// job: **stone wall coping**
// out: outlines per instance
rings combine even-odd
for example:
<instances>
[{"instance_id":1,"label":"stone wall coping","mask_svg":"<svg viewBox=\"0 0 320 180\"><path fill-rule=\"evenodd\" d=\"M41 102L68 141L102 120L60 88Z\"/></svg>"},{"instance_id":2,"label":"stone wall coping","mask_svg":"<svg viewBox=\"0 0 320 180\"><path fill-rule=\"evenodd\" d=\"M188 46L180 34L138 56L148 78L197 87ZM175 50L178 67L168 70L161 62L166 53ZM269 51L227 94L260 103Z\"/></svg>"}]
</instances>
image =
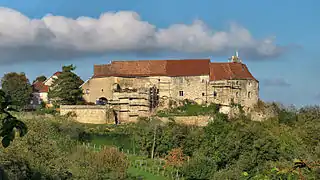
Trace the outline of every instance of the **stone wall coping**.
<instances>
[{"instance_id":1,"label":"stone wall coping","mask_svg":"<svg viewBox=\"0 0 320 180\"><path fill-rule=\"evenodd\" d=\"M60 109L107 109L108 107L109 106L95 105L60 105Z\"/></svg>"}]
</instances>

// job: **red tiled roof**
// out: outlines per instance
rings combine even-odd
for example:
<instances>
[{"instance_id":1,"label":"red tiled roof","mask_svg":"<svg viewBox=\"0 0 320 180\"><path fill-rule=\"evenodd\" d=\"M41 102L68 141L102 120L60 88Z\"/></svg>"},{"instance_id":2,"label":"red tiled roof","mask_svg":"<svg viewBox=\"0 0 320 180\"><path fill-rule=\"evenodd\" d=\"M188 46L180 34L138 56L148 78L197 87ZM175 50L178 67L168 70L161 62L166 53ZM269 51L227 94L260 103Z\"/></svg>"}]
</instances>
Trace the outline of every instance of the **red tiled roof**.
<instances>
[{"instance_id":1,"label":"red tiled roof","mask_svg":"<svg viewBox=\"0 0 320 180\"><path fill-rule=\"evenodd\" d=\"M100 65L94 65L94 77L107 77L112 76L125 77L129 77L154 76L189 76L210 75L210 80L213 81L217 80L240 79L255 79L249 71L245 64L228 62L226 63L211 63L209 59L187 59L183 60L151 60L129 61L114 61L110 64Z\"/></svg>"},{"instance_id":2,"label":"red tiled roof","mask_svg":"<svg viewBox=\"0 0 320 180\"><path fill-rule=\"evenodd\" d=\"M52 75L55 76L57 76L61 74L63 72L56 72Z\"/></svg>"},{"instance_id":3,"label":"red tiled roof","mask_svg":"<svg viewBox=\"0 0 320 180\"><path fill-rule=\"evenodd\" d=\"M35 92L40 92L38 93L47 92L49 91L49 87L42 82L36 81L36 82L32 84L33 90Z\"/></svg>"},{"instance_id":4,"label":"red tiled roof","mask_svg":"<svg viewBox=\"0 0 320 180\"><path fill-rule=\"evenodd\" d=\"M239 63L229 62L231 63L210 63L210 81L224 80L241 79L251 79L256 80L252 75L245 64Z\"/></svg>"},{"instance_id":5,"label":"red tiled roof","mask_svg":"<svg viewBox=\"0 0 320 180\"><path fill-rule=\"evenodd\" d=\"M209 70L210 59L194 59L192 60L168 60L167 63L166 75L169 76L190 76L203 75L207 75L210 73Z\"/></svg>"},{"instance_id":6,"label":"red tiled roof","mask_svg":"<svg viewBox=\"0 0 320 180\"><path fill-rule=\"evenodd\" d=\"M94 77L117 76L185 76L202 75L209 74L209 69L208 65L211 61L208 59L188 59L184 60L153 60L131 61L114 61L110 64L102 65L94 65Z\"/></svg>"}]
</instances>

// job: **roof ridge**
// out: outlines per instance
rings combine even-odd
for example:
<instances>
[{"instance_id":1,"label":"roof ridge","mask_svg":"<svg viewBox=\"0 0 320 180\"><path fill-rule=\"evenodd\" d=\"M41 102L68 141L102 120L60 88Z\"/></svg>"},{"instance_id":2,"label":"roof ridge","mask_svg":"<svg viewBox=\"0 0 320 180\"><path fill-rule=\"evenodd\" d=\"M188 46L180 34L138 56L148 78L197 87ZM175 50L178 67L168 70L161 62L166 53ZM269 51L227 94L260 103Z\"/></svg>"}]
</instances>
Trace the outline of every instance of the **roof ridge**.
<instances>
[{"instance_id":1,"label":"roof ridge","mask_svg":"<svg viewBox=\"0 0 320 180\"><path fill-rule=\"evenodd\" d=\"M174 59L150 59L140 60L142 59L134 60L112 60L112 62L110 63L117 62L134 62L149 61L184 61L182 60L186 61L187 59L187 61L191 60L189 61L200 60L209 60L209 61L212 59L208 58L196 58L176 59L172 58Z\"/></svg>"}]
</instances>

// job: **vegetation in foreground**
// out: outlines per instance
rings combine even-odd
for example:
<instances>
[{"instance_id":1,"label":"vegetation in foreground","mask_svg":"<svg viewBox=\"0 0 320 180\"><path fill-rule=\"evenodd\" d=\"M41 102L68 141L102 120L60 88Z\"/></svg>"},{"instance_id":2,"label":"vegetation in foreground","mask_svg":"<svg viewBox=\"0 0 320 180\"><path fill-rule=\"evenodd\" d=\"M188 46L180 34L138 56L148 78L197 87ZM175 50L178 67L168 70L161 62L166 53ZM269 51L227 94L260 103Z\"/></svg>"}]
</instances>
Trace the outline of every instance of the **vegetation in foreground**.
<instances>
[{"instance_id":1,"label":"vegetation in foreground","mask_svg":"<svg viewBox=\"0 0 320 180\"><path fill-rule=\"evenodd\" d=\"M296 110L278 109L278 117L264 122L254 122L246 118L229 119L224 115L218 113L214 115L212 120L207 127L199 127L176 124L174 120L164 125L156 119L143 119L135 124L119 125L87 125L75 123L66 117L42 115L36 115L32 113L17 113L18 119L22 119L29 129L27 135L16 139L6 148L1 148L0 161L2 168L10 179L123 179L134 179L133 175L144 175L147 179L151 173L141 172L133 167L134 156L122 153L128 151L135 154L145 154L144 160L159 159L164 161L163 168L169 171L181 173L185 179L299 179L301 175L307 179L319 179L320 175L319 169L320 149L320 107L309 107ZM92 151L81 144L89 142L108 146L100 151Z\"/></svg>"}]
</instances>

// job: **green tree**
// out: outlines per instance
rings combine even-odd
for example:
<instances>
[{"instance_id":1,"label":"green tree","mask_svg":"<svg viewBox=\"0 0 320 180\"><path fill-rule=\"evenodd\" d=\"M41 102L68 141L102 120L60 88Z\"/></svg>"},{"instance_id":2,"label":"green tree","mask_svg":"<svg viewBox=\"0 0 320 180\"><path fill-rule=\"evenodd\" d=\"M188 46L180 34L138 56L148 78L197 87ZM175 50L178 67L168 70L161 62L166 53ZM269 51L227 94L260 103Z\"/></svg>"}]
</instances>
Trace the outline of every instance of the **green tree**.
<instances>
[{"instance_id":1,"label":"green tree","mask_svg":"<svg viewBox=\"0 0 320 180\"><path fill-rule=\"evenodd\" d=\"M25 135L27 131L27 129L26 125L15 117L10 114L10 111L15 111L14 109L10 107L11 103L8 96L7 96L3 90L0 90L0 115L2 122L0 130L0 135L2 138L2 143L3 147L8 147L13 140L17 134L18 133L20 137L21 137Z\"/></svg>"},{"instance_id":2,"label":"green tree","mask_svg":"<svg viewBox=\"0 0 320 180\"><path fill-rule=\"evenodd\" d=\"M29 81L24 73L20 73L12 72L4 75L2 79L2 89L6 95L8 95L11 99L12 105L16 106L19 108L25 107L26 105L30 104L32 91L32 88Z\"/></svg>"},{"instance_id":3,"label":"green tree","mask_svg":"<svg viewBox=\"0 0 320 180\"><path fill-rule=\"evenodd\" d=\"M82 102L82 91L80 87L81 84L83 84L83 80L77 75L73 72L76 68L75 66L71 65L67 66L63 66L62 68L62 72L58 77L58 78L54 80L52 86L49 91L48 93L48 97L52 100L54 104L59 105L74 105L79 103Z\"/></svg>"},{"instance_id":4,"label":"green tree","mask_svg":"<svg viewBox=\"0 0 320 180\"><path fill-rule=\"evenodd\" d=\"M43 81L47 80L46 76L42 75L37 77L36 78L33 82L34 84L36 81L41 82L45 82Z\"/></svg>"}]
</instances>

